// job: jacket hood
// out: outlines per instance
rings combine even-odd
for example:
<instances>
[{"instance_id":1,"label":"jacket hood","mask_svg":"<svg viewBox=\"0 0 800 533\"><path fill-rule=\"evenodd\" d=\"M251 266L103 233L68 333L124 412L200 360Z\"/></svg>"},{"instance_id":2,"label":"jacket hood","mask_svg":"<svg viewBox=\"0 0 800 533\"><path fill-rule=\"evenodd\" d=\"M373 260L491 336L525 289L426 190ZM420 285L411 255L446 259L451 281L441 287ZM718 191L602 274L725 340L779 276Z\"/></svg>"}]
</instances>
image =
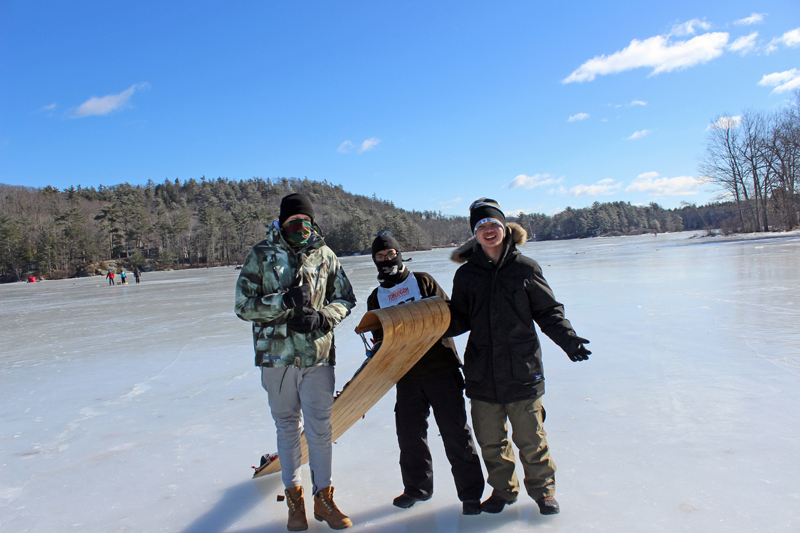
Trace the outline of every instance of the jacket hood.
<instances>
[{"instance_id":1,"label":"jacket hood","mask_svg":"<svg viewBox=\"0 0 800 533\"><path fill-rule=\"evenodd\" d=\"M477 245L476 237L473 236L467 241L455 249L451 254L451 260L456 263L466 263L472 255L474 246ZM527 233L525 229L517 223L509 222L506 226L506 239L510 239L511 243L516 247L521 245L527 242Z\"/></svg>"}]
</instances>

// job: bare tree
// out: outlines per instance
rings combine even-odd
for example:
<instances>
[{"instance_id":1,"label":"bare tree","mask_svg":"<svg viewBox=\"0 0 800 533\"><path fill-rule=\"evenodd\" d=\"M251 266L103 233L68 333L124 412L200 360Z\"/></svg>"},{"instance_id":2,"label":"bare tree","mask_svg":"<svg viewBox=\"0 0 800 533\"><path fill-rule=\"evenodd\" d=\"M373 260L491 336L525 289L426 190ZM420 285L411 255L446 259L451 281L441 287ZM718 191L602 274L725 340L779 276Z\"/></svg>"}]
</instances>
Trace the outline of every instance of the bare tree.
<instances>
[{"instance_id":1,"label":"bare tree","mask_svg":"<svg viewBox=\"0 0 800 533\"><path fill-rule=\"evenodd\" d=\"M742 180L746 191L749 186L753 200L752 211L755 229L761 228L765 232L769 230L768 211L768 203L773 185L774 174L770 162L773 154L767 149L768 141L768 119L764 114L749 110L745 110L737 129L740 129L739 143L735 147L743 173Z\"/></svg>"},{"instance_id":2,"label":"bare tree","mask_svg":"<svg viewBox=\"0 0 800 533\"><path fill-rule=\"evenodd\" d=\"M734 199L737 205L741 229L745 231L750 227L746 224L745 213L750 202L750 195L745 180L745 174L740 155L740 147L742 143L742 137L738 128L740 118L725 114L715 118L709 126L707 143L705 154L700 164L700 175L707 182L715 185ZM756 222L752 227L758 227Z\"/></svg>"}]
</instances>

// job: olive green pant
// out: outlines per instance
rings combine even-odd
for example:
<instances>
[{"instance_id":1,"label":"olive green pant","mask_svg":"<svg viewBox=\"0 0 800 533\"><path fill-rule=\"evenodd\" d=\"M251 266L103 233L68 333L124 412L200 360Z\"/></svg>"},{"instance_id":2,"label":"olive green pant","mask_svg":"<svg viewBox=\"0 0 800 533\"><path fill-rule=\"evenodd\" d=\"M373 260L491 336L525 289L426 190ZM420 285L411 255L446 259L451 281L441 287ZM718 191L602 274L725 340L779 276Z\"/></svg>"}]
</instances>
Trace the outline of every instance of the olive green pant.
<instances>
[{"instance_id":1,"label":"olive green pant","mask_svg":"<svg viewBox=\"0 0 800 533\"><path fill-rule=\"evenodd\" d=\"M527 493L535 500L554 495L556 466L550 454L543 425L545 414L541 398L506 404L494 404L471 399L471 412L476 439L481 448L482 456L488 472L488 482L493 488L493 494L508 501L516 500L519 493L519 483L515 470L514 450L508 437L508 422L511 423L512 433L511 438L519 450L519 454L525 476L524 481Z\"/></svg>"}]
</instances>

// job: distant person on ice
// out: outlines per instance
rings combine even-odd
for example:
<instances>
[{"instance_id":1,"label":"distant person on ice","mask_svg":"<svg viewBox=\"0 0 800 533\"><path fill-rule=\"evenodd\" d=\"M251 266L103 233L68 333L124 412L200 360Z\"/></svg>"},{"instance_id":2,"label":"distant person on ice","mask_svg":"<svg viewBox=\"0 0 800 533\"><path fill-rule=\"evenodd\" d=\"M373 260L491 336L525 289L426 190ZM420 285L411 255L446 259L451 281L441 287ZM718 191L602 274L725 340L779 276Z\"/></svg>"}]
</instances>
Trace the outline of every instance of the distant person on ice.
<instances>
[{"instance_id":1,"label":"distant person on ice","mask_svg":"<svg viewBox=\"0 0 800 533\"><path fill-rule=\"evenodd\" d=\"M109 283L110 286L116 285L114 280L115 276L114 272L110 269L109 268L106 278L108 279Z\"/></svg>"},{"instance_id":2,"label":"distant person on ice","mask_svg":"<svg viewBox=\"0 0 800 533\"><path fill-rule=\"evenodd\" d=\"M123 285L127 284L127 279L126 274L124 270L123 269L120 275L121 279L121 284Z\"/></svg>"},{"instance_id":3,"label":"distant person on ice","mask_svg":"<svg viewBox=\"0 0 800 533\"><path fill-rule=\"evenodd\" d=\"M277 445L289 511L288 528L292 532L308 528L300 475L301 459L301 412L308 447L314 499L314 517L335 529L350 527L353 523L334 504L331 482L332 444L331 412L334 398L334 374L335 354L333 329L347 316L356 303L354 292L336 255L326 246L320 229L314 222L314 209L307 195L294 193L281 200L279 219L270 223L266 239L255 245L246 257L236 285L235 312L241 319L253 322L253 337L256 366L261 367L262 385L268 393L268 401L277 430Z\"/></svg>"},{"instance_id":4,"label":"distant person on ice","mask_svg":"<svg viewBox=\"0 0 800 533\"><path fill-rule=\"evenodd\" d=\"M133 272L136 284L139 284L140 282L141 273L138 267L135 267Z\"/></svg>"},{"instance_id":5,"label":"distant person on ice","mask_svg":"<svg viewBox=\"0 0 800 533\"><path fill-rule=\"evenodd\" d=\"M453 262L463 263L454 276L451 304L451 324L445 335L456 335L470 331L464 357L464 371L467 395L471 400L471 414L476 435L488 473L488 481L494 492L480 507L483 512L498 513L518 499L519 483L515 470L514 452L508 437L508 421L512 427L512 438L518 449L523 468L525 489L536 502L542 515L558 514L559 506L555 499L555 464L550 454L543 426L546 414L541 398L544 393L544 379L540 344L533 322L549 337L564 350L572 361L585 361L591 353L585 346L590 341L577 336L570 323L564 316L563 306L555 298L537 262L521 254L516 247L526 242L527 234L521 226L506 222L498 202L482 197L470 206L470 227L475 236L452 253Z\"/></svg>"},{"instance_id":6,"label":"distant person on ice","mask_svg":"<svg viewBox=\"0 0 800 533\"><path fill-rule=\"evenodd\" d=\"M479 514L484 482L480 462L467 420L463 395L464 383L460 368L461 364L452 338L442 338L416 363L396 385L395 421L400 453L400 466L404 488L404 493L393 500L396 507L409 508L417 502L430 499L433 493L432 457L427 441L428 418L432 406L435 419L441 435L454 479L463 514ZM433 296L448 297L432 276L423 272L411 272L403 263L400 246L391 234L382 231L372 242L372 258L378 270L379 286L369 296L367 302L368 310L384 308ZM379 343L382 339L381 332L377 330L374 340Z\"/></svg>"}]
</instances>

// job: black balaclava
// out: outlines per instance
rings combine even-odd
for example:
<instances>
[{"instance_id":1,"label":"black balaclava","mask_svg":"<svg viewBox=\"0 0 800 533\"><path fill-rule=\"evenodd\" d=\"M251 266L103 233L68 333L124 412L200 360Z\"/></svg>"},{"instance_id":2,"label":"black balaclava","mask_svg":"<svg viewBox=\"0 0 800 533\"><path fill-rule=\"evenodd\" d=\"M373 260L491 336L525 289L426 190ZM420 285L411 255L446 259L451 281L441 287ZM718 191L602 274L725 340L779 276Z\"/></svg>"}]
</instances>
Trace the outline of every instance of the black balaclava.
<instances>
[{"instance_id":1,"label":"black balaclava","mask_svg":"<svg viewBox=\"0 0 800 533\"><path fill-rule=\"evenodd\" d=\"M400 246L394 238L389 232L382 232L377 235L372 244L372 258L378 270L378 278L382 283L386 282L392 285L396 283L400 274L404 268ZM377 253L389 249L396 249L397 255L394 259L383 261L376 261L375 257Z\"/></svg>"}]
</instances>

